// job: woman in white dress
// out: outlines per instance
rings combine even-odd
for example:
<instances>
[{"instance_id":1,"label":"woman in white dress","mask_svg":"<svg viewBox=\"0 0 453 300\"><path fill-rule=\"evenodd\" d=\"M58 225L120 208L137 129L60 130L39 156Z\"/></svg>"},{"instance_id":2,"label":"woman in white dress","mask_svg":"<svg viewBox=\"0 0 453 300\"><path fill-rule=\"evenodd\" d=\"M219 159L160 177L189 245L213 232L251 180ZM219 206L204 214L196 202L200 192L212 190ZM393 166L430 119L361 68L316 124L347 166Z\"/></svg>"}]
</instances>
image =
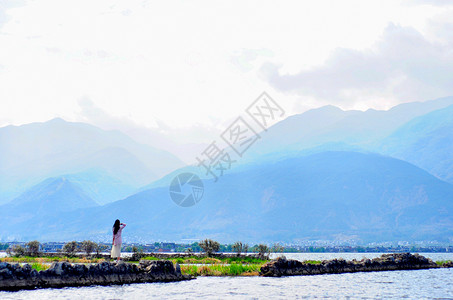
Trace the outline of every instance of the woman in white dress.
<instances>
[{"instance_id":1,"label":"woman in white dress","mask_svg":"<svg viewBox=\"0 0 453 300\"><path fill-rule=\"evenodd\" d=\"M119 222L121 221L117 219L114 224L113 227L113 237L111 254L111 258L117 258L117 261L119 261L121 256L121 254L122 236L121 236L123 228L127 225Z\"/></svg>"}]
</instances>

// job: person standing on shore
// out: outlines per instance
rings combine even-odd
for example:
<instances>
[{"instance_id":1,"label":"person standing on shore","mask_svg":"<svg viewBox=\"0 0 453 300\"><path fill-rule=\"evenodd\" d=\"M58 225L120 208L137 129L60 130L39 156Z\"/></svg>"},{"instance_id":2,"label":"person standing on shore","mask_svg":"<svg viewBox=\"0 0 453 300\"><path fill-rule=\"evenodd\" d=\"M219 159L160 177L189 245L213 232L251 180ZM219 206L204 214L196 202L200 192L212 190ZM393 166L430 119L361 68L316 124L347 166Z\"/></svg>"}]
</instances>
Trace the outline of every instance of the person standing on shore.
<instances>
[{"instance_id":1,"label":"person standing on shore","mask_svg":"<svg viewBox=\"0 0 453 300\"><path fill-rule=\"evenodd\" d=\"M117 258L117 263L120 259L121 255L122 235L122 231L126 224L122 223L121 224L119 219L117 219L114 224L113 227L113 237L111 254L111 258Z\"/></svg>"}]
</instances>

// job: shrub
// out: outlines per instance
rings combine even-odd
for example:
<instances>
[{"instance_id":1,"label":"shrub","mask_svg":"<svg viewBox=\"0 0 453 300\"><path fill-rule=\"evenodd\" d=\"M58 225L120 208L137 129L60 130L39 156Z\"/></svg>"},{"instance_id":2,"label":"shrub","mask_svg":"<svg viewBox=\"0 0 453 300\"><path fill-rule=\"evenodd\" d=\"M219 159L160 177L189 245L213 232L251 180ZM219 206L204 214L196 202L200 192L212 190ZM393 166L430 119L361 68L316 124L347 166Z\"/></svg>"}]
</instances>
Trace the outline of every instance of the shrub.
<instances>
[{"instance_id":1,"label":"shrub","mask_svg":"<svg viewBox=\"0 0 453 300\"><path fill-rule=\"evenodd\" d=\"M97 245L98 244L94 242L89 240L86 240L82 242L81 246L81 250L84 251L89 257L96 249Z\"/></svg>"},{"instance_id":2,"label":"shrub","mask_svg":"<svg viewBox=\"0 0 453 300\"><path fill-rule=\"evenodd\" d=\"M100 243L97 243L94 251L96 252L96 256L99 256L101 252L102 252L108 249L108 246L104 244Z\"/></svg>"},{"instance_id":3,"label":"shrub","mask_svg":"<svg viewBox=\"0 0 453 300\"><path fill-rule=\"evenodd\" d=\"M199 245L201 248L207 255L208 256L212 255L212 253L219 251L220 247L220 244L216 241L214 241L210 239L205 239L199 243Z\"/></svg>"},{"instance_id":4,"label":"shrub","mask_svg":"<svg viewBox=\"0 0 453 300\"><path fill-rule=\"evenodd\" d=\"M248 245L241 242L235 242L232 247L233 251L237 253L237 254L239 257L242 252L247 253L248 249Z\"/></svg>"},{"instance_id":5,"label":"shrub","mask_svg":"<svg viewBox=\"0 0 453 300\"><path fill-rule=\"evenodd\" d=\"M132 252L135 254L143 254L144 252L143 247L141 247L133 246L132 248Z\"/></svg>"},{"instance_id":6,"label":"shrub","mask_svg":"<svg viewBox=\"0 0 453 300\"><path fill-rule=\"evenodd\" d=\"M267 245L263 244L259 244L258 246L257 244L255 251L258 252L259 257L263 259L267 259L269 257L270 251L269 247Z\"/></svg>"},{"instance_id":7,"label":"shrub","mask_svg":"<svg viewBox=\"0 0 453 300\"><path fill-rule=\"evenodd\" d=\"M25 256L26 252L26 249L23 247L19 245L15 245L13 246L8 248L6 251L8 255L18 257Z\"/></svg>"},{"instance_id":8,"label":"shrub","mask_svg":"<svg viewBox=\"0 0 453 300\"><path fill-rule=\"evenodd\" d=\"M36 241L31 241L26 244L25 247L25 254L29 256L39 256L40 252L39 251L40 247L40 243L39 242L35 240Z\"/></svg>"},{"instance_id":9,"label":"shrub","mask_svg":"<svg viewBox=\"0 0 453 300\"><path fill-rule=\"evenodd\" d=\"M65 255L69 257L73 257L76 253L78 249L78 244L76 241L72 241L67 243L63 246L62 251Z\"/></svg>"},{"instance_id":10,"label":"shrub","mask_svg":"<svg viewBox=\"0 0 453 300\"><path fill-rule=\"evenodd\" d=\"M277 253L282 253L284 251L284 247L278 243L277 243L273 245L272 248L272 252Z\"/></svg>"}]
</instances>

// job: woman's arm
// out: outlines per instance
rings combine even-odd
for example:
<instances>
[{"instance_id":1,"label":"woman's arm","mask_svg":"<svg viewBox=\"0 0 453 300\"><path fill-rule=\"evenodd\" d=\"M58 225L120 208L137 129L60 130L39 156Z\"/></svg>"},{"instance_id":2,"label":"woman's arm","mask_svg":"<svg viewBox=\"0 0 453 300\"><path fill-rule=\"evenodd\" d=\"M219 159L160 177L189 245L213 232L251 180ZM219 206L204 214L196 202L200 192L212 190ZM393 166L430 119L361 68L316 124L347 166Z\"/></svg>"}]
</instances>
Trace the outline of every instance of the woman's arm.
<instances>
[{"instance_id":1,"label":"woman's arm","mask_svg":"<svg viewBox=\"0 0 453 300\"><path fill-rule=\"evenodd\" d=\"M114 235L113 238L112 245L114 245L115 237Z\"/></svg>"},{"instance_id":2,"label":"woman's arm","mask_svg":"<svg viewBox=\"0 0 453 300\"><path fill-rule=\"evenodd\" d=\"M121 225L121 229L122 228L126 227L126 224L124 223L119 224Z\"/></svg>"}]
</instances>

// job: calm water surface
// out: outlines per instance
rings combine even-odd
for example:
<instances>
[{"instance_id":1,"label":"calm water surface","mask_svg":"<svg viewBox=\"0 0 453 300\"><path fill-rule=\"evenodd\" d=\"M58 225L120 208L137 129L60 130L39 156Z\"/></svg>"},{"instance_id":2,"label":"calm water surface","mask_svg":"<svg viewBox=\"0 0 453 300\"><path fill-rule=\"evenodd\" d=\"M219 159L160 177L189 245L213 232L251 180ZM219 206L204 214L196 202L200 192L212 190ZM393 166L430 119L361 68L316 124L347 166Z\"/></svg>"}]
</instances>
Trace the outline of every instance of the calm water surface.
<instances>
[{"instance_id":1,"label":"calm water surface","mask_svg":"<svg viewBox=\"0 0 453 300\"><path fill-rule=\"evenodd\" d=\"M133 284L120 286L49 289L14 292L0 292L0 299L146 299L150 298L167 299L193 299L197 298L214 299L226 299L230 298L243 299L283 299L306 298L339 299L343 298L376 299L453 299L453 269L432 269L430 270L401 271L303 276L276 278L248 277L199 277L195 280L186 282L170 283ZM286 254L286 257L296 258L300 260L310 259L317 260L337 258L354 259L360 259L365 256L371 258L378 256L380 254L328 253L304 253L302 254ZM435 260L453 260L453 253L442 253L438 254L423 254Z\"/></svg>"}]
</instances>

